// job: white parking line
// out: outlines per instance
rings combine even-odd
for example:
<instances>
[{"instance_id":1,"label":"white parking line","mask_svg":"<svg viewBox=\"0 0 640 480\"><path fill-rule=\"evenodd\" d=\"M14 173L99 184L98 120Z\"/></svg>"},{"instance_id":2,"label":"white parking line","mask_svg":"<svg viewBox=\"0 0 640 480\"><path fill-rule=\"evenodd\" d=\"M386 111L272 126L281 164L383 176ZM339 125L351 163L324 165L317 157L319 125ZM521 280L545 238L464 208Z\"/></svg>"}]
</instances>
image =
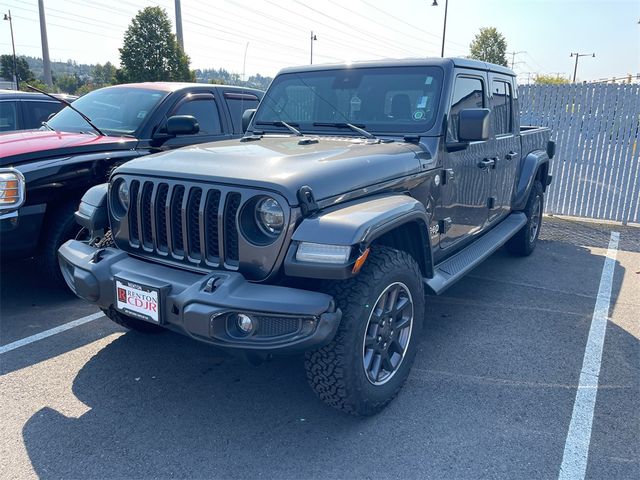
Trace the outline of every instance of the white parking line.
<instances>
[{"instance_id":1,"label":"white parking line","mask_svg":"<svg viewBox=\"0 0 640 480\"><path fill-rule=\"evenodd\" d=\"M0 354L3 354L13 350L32 343L57 334L93 321L104 316L103 312L98 312L59 326L39 333L16 341L0 347Z\"/></svg>"},{"instance_id":2,"label":"white parking line","mask_svg":"<svg viewBox=\"0 0 640 480\"><path fill-rule=\"evenodd\" d=\"M620 234L616 232L611 232L610 240L601 276L598 292L591 323L571 419L565 444L562 462L559 475L559 480L581 480L585 478L591 435L594 411L596 400L603 348L610 306L613 276Z\"/></svg>"}]
</instances>

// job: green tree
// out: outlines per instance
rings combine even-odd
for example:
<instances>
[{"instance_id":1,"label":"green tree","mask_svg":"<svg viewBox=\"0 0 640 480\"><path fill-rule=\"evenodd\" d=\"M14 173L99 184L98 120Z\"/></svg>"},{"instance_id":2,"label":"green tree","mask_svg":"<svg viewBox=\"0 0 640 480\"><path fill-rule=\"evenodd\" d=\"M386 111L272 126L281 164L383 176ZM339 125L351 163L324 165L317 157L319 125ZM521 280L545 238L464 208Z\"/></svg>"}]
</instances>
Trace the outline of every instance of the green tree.
<instances>
[{"instance_id":1,"label":"green tree","mask_svg":"<svg viewBox=\"0 0 640 480\"><path fill-rule=\"evenodd\" d=\"M563 84L568 84L569 80L566 78L558 76L540 74L535 76L534 81L535 84L558 85Z\"/></svg>"},{"instance_id":2,"label":"green tree","mask_svg":"<svg viewBox=\"0 0 640 480\"><path fill-rule=\"evenodd\" d=\"M479 33L475 37L470 46L470 58L501 65L508 66L506 57L507 43L505 37L497 31L496 27L489 27L487 28L481 28Z\"/></svg>"},{"instance_id":3,"label":"green tree","mask_svg":"<svg viewBox=\"0 0 640 480\"><path fill-rule=\"evenodd\" d=\"M160 7L146 7L135 16L125 33L123 47L119 49L122 68L120 77L126 82L157 81L195 81L195 74L188 69L190 61L177 42L168 16L165 10Z\"/></svg>"},{"instance_id":4,"label":"green tree","mask_svg":"<svg viewBox=\"0 0 640 480\"><path fill-rule=\"evenodd\" d=\"M110 62L106 62L104 65L96 64L93 70L93 83L100 85L110 85L116 83L116 67L112 64Z\"/></svg>"},{"instance_id":5,"label":"green tree","mask_svg":"<svg viewBox=\"0 0 640 480\"><path fill-rule=\"evenodd\" d=\"M84 81L77 75L71 75L65 74L57 77L55 82L55 86L59 91L64 93L73 94L78 88L84 84Z\"/></svg>"},{"instance_id":6,"label":"green tree","mask_svg":"<svg viewBox=\"0 0 640 480\"><path fill-rule=\"evenodd\" d=\"M16 61L17 73L19 80L29 82L35 79L34 73L30 70L27 60L23 57L17 57ZM8 80L12 80L14 68L13 63L13 55L0 55L0 76Z\"/></svg>"}]
</instances>

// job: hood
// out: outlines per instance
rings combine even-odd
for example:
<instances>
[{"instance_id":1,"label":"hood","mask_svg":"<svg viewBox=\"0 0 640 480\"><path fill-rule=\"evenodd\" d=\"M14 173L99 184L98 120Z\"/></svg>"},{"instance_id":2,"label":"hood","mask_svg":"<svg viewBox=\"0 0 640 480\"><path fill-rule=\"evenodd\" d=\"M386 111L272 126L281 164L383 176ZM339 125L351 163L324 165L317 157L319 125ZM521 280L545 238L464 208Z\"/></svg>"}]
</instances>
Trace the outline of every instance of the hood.
<instances>
[{"instance_id":1,"label":"hood","mask_svg":"<svg viewBox=\"0 0 640 480\"><path fill-rule=\"evenodd\" d=\"M16 165L28 161L69 155L73 154L98 152L108 150L121 150L135 148L138 139L123 137L97 136L92 134L70 133L42 130L33 130L0 135L0 166Z\"/></svg>"},{"instance_id":2,"label":"hood","mask_svg":"<svg viewBox=\"0 0 640 480\"><path fill-rule=\"evenodd\" d=\"M402 142L372 143L348 137L332 138L320 138L318 143L300 144L301 137L268 136L256 141L242 142L235 140L193 146L132 160L117 169L117 173L123 173L230 184L270 189L284 195L292 206L298 203L296 194L299 188L306 185L312 188L316 201L418 172L420 165L417 155L419 147Z\"/></svg>"}]
</instances>

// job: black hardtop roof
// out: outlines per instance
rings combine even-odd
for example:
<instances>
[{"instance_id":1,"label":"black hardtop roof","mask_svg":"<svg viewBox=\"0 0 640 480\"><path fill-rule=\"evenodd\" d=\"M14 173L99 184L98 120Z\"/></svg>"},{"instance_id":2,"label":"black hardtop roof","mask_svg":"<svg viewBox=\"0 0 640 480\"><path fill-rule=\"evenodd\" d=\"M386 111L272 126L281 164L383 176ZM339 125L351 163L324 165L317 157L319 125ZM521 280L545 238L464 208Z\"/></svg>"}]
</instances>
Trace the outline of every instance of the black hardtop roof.
<instances>
[{"instance_id":1,"label":"black hardtop roof","mask_svg":"<svg viewBox=\"0 0 640 480\"><path fill-rule=\"evenodd\" d=\"M279 74L288 73L299 73L313 71L364 68L387 67L431 66L438 66L445 69L449 69L454 67L465 68L494 72L512 76L516 74L509 68L499 65L471 59L455 57L447 58L435 58L386 59L371 61L359 61L350 63L320 64L292 67L288 67L280 70Z\"/></svg>"}]
</instances>

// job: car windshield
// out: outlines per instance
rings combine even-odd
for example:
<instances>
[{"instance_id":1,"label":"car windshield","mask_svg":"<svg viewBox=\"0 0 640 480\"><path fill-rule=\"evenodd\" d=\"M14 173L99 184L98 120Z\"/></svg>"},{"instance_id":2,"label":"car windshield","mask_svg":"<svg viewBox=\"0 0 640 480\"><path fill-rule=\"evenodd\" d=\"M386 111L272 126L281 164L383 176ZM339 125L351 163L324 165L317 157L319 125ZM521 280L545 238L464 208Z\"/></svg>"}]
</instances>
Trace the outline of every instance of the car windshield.
<instances>
[{"instance_id":1,"label":"car windshield","mask_svg":"<svg viewBox=\"0 0 640 480\"><path fill-rule=\"evenodd\" d=\"M344 129L346 123L380 134L395 134L425 132L433 126L441 92L443 72L439 67L397 67L357 68L282 74L276 77L262 101L255 116L255 129L267 131L287 131L280 122L285 122L304 132L335 132L337 127L346 133L358 135L352 129Z\"/></svg>"},{"instance_id":2,"label":"car windshield","mask_svg":"<svg viewBox=\"0 0 640 480\"><path fill-rule=\"evenodd\" d=\"M72 105L89 117L94 124L104 133L112 135L131 135L137 130L145 119L168 93L160 90L128 87L114 87L93 91L76 100ZM70 108L66 107L47 122L48 126L57 131L84 132L93 132L93 130L81 116Z\"/></svg>"}]
</instances>

